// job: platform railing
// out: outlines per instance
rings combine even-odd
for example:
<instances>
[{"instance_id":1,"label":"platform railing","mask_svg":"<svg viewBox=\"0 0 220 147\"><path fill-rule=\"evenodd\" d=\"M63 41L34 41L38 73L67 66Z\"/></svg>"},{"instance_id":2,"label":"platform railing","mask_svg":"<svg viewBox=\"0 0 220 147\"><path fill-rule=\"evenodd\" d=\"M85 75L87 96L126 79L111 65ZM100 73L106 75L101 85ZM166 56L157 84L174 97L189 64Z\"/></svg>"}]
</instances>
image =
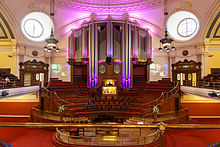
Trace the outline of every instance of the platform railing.
<instances>
[{"instance_id":1,"label":"platform railing","mask_svg":"<svg viewBox=\"0 0 220 147\"><path fill-rule=\"evenodd\" d=\"M23 86L22 82L20 81L9 81L11 82L0 81L0 89L16 88L19 87L26 87L28 86ZM33 84L35 85L27 85L29 86L33 86L40 85L40 82L36 82L36 83Z\"/></svg>"},{"instance_id":2,"label":"platform railing","mask_svg":"<svg viewBox=\"0 0 220 147\"><path fill-rule=\"evenodd\" d=\"M36 117L42 119L51 121L55 121L60 122L60 121L67 122L74 122L75 118L73 117L72 116L72 115L67 113L63 114L62 113L62 117L61 119L61 114L58 112L45 111L41 111L41 110L35 107L32 107L31 112L32 117Z\"/></svg>"},{"instance_id":3,"label":"platform railing","mask_svg":"<svg viewBox=\"0 0 220 147\"><path fill-rule=\"evenodd\" d=\"M162 92L160 96L154 100L148 103L144 103L143 105L148 105L149 107L149 109L145 111L144 115L149 114L147 113L152 113L153 110L152 110L154 106L159 105L162 107L163 106L165 101L173 97L175 97L175 95L179 92L180 88L179 82L176 82L174 87L170 90L167 92Z\"/></svg>"},{"instance_id":4,"label":"platform railing","mask_svg":"<svg viewBox=\"0 0 220 147\"><path fill-rule=\"evenodd\" d=\"M159 124L140 125L134 124L136 125L131 125L113 124L79 124L61 123L17 123L13 122L13 123L6 122L2 122L1 124L0 122L0 127L19 127L38 128L146 128L159 129L160 135L160 147L164 147L164 132L168 129L220 129L220 124L166 124L162 122L158 123Z\"/></svg>"},{"instance_id":5,"label":"platform railing","mask_svg":"<svg viewBox=\"0 0 220 147\"><path fill-rule=\"evenodd\" d=\"M122 146L139 145L143 145L150 144L155 142L159 139L160 135L160 133L158 129L153 130L148 128L129 128L129 131L125 128L110 128L112 129L106 128L89 128L81 129L79 136L73 136L69 134L71 133L67 131L63 128L56 128L56 138L60 141L68 144L77 145L90 145L101 146L105 145L112 146ZM97 130L102 131L104 134L108 129L110 133L114 131L115 134L103 136L97 135L96 137ZM126 131L135 132L137 133L133 136L130 134L132 136L123 136L123 133L129 133ZM88 136L85 132L89 131L90 133L93 132L93 136ZM85 143L84 139L85 140L87 141Z\"/></svg>"},{"instance_id":6,"label":"platform railing","mask_svg":"<svg viewBox=\"0 0 220 147\"><path fill-rule=\"evenodd\" d=\"M197 81L197 82L195 86L192 86L192 82L187 82L187 80L184 84L184 86L188 86L202 88L215 89L219 90L220 88L220 82L208 81Z\"/></svg>"}]
</instances>

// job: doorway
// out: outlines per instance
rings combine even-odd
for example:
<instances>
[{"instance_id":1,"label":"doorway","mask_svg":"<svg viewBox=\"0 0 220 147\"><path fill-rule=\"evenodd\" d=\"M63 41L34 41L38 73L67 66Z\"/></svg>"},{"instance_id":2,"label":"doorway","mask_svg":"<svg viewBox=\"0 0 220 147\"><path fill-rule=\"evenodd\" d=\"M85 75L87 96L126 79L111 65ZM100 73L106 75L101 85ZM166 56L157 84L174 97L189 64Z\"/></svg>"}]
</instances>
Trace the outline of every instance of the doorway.
<instances>
[{"instance_id":1,"label":"doorway","mask_svg":"<svg viewBox=\"0 0 220 147\"><path fill-rule=\"evenodd\" d=\"M180 83L180 85L189 86L196 86L198 85L198 81L201 80L201 62L196 62L192 60L188 61L186 58L183 62L181 61L179 61L174 64L172 64L172 80Z\"/></svg>"}]
</instances>

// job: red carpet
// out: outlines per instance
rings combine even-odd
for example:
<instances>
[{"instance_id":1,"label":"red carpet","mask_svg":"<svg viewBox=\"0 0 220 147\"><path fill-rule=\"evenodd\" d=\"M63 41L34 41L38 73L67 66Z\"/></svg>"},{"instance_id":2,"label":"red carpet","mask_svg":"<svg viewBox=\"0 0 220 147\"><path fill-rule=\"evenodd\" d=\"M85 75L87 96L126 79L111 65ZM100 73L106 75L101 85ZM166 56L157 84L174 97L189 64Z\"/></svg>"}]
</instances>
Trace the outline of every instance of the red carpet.
<instances>
[{"instance_id":1,"label":"red carpet","mask_svg":"<svg viewBox=\"0 0 220 147\"><path fill-rule=\"evenodd\" d=\"M220 116L220 103L182 103L182 104L185 108L186 106L189 111L189 115L192 116Z\"/></svg>"},{"instance_id":2,"label":"red carpet","mask_svg":"<svg viewBox=\"0 0 220 147\"><path fill-rule=\"evenodd\" d=\"M0 115L29 115L30 113L30 111L33 106L36 106L40 103L38 102L1 102L0 105Z\"/></svg>"},{"instance_id":3,"label":"red carpet","mask_svg":"<svg viewBox=\"0 0 220 147\"><path fill-rule=\"evenodd\" d=\"M220 130L219 130L195 129L191 130L187 129L173 129L175 130L170 130L166 131L165 136L165 147L207 147L207 146L219 141L220 141Z\"/></svg>"},{"instance_id":4,"label":"red carpet","mask_svg":"<svg viewBox=\"0 0 220 147\"><path fill-rule=\"evenodd\" d=\"M53 144L51 140L52 139L52 135L54 132L54 131L47 129L29 128L8 127L2 127L0 130L0 140L1 140L8 143L14 147L53 147ZM28 122L30 121L26 118L0 118L0 121L3 122Z\"/></svg>"},{"instance_id":5,"label":"red carpet","mask_svg":"<svg viewBox=\"0 0 220 147\"><path fill-rule=\"evenodd\" d=\"M170 129L165 132L165 147L206 147L216 142L219 142L220 140L220 129ZM220 119L193 119L188 123L193 124L220 124Z\"/></svg>"},{"instance_id":6,"label":"red carpet","mask_svg":"<svg viewBox=\"0 0 220 147\"><path fill-rule=\"evenodd\" d=\"M165 147L206 147L216 142L220 141L220 130L214 129L169 129L171 130L166 130L165 135ZM15 147L53 147L52 141L52 136L54 132L54 131L48 129L44 129L22 128L17 128L7 127L5 128L1 128L0 131L0 140L1 140L10 144L14 146ZM192 119L189 123L196 124L220 124L220 119ZM28 118L0 118L1 123L2 122L28 122Z\"/></svg>"}]
</instances>

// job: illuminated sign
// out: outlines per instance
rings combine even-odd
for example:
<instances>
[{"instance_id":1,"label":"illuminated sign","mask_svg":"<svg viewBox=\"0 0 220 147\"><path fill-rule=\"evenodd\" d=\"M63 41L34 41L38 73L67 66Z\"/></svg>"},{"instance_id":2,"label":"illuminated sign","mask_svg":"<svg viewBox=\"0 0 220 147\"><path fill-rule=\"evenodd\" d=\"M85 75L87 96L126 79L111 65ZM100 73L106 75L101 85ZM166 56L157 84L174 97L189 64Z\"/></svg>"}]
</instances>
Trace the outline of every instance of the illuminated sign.
<instances>
[{"instance_id":1,"label":"illuminated sign","mask_svg":"<svg viewBox=\"0 0 220 147\"><path fill-rule=\"evenodd\" d=\"M189 68L189 65L183 65L183 68Z\"/></svg>"}]
</instances>

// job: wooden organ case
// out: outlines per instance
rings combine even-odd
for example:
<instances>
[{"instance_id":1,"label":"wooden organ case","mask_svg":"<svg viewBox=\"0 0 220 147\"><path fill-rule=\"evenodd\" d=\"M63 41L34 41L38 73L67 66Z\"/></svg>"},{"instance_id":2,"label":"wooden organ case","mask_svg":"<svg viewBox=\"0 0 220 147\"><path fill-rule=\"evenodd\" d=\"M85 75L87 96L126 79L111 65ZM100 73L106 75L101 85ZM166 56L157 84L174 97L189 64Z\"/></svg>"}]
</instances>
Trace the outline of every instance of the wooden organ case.
<instances>
[{"instance_id":1,"label":"wooden organ case","mask_svg":"<svg viewBox=\"0 0 220 147\"><path fill-rule=\"evenodd\" d=\"M149 80L149 76L150 70L149 66L152 62L151 61L151 49L152 51L151 42L151 37L148 31L141 28L135 23L130 22L128 19L124 20L114 20L110 19L104 20L95 20L91 19L90 21L84 23L81 28L72 31L72 33L69 38L69 60L68 62L71 66L71 81L75 83L80 80L76 77L84 77L84 82L87 78L87 86L90 88L94 88L101 87L105 85L106 80L113 80L116 87L125 88L131 88L133 85L133 80L144 80L145 82Z\"/></svg>"}]
</instances>

